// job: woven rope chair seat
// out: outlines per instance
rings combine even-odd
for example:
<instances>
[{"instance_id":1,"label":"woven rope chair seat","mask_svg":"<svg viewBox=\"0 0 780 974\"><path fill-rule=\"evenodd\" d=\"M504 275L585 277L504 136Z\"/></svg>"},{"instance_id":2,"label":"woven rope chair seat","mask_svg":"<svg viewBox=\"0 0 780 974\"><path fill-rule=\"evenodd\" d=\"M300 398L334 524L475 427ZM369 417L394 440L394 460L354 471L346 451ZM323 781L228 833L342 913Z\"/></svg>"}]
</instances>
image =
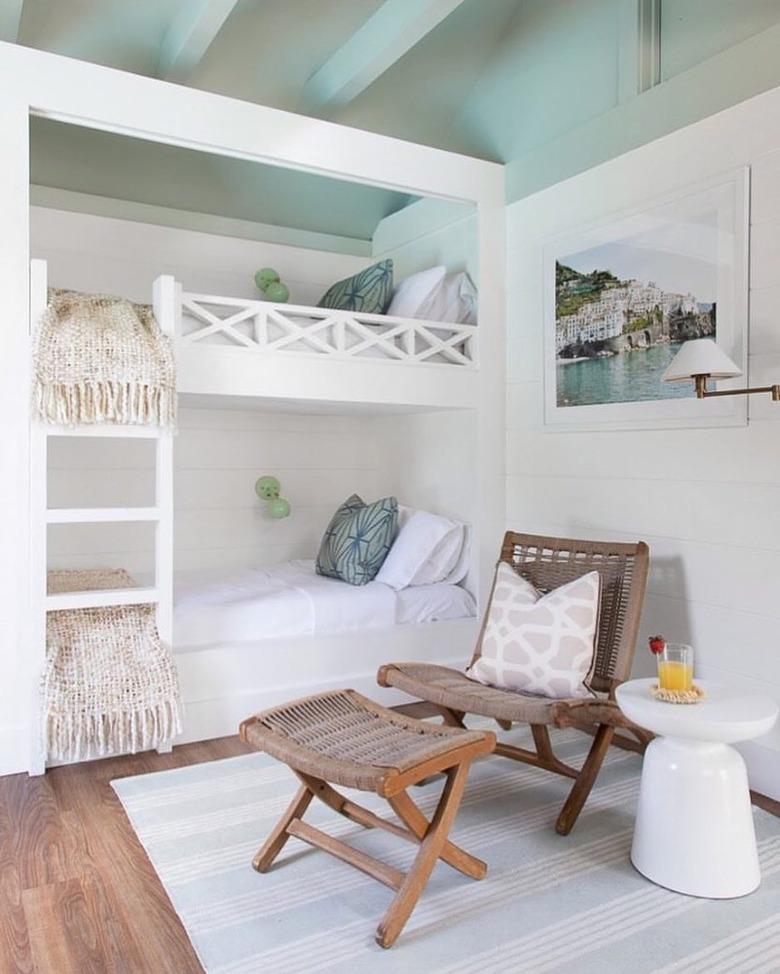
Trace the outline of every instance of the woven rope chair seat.
<instances>
[{"instance_id":1,"label":"woven rope chair seat","mask_svg":"<svg viewBox=\"0 0 780 974\"><path fill-rule=\"evenodd\" d=\"M388 710L352 690L338 690L315 695L264 711L246 722L242 729L243 738L253 747L266 752L295 769L347 787L381 792L389 771L406 772L431 759L485 739L484 732L464 730L426 723Z\"/></svg>"},{"instance_id":2,"label":"woven rope chair seat","mask_svg":"<svg viewBox=\"0 0 780 974\"><path fill-rule=\"evenodd\" d=\"M501 720L534 724L548 724L553 722L556 706L582 702L582 698L567 700L553 699L511 690L490 687L471 679L462 672L435 664L399 662L385 665L380 671L380 684L393 686L420 699L455 710Z\"/></svg>"}]
</instances>

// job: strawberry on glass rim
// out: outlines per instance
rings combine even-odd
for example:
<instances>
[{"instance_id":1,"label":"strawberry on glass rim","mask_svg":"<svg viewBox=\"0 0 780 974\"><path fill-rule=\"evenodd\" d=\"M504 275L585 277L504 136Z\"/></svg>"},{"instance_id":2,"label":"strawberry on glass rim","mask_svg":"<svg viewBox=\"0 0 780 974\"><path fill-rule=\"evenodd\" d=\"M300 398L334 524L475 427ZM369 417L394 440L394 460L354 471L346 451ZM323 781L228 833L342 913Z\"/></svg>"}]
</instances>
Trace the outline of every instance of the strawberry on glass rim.
<instances>
[{"instance_id":1,"label":"strawberry on glass rim","mask_svg":"<svg viewBox=\"0 0 780 974\"><path fill-rule=\"evenodd\" d=\"M663 653L666 646L666 641L662 635L655 635L650 637L649 638L648 643L650 651L655 655L659 655Z\"/></svg>"}]
</instances>

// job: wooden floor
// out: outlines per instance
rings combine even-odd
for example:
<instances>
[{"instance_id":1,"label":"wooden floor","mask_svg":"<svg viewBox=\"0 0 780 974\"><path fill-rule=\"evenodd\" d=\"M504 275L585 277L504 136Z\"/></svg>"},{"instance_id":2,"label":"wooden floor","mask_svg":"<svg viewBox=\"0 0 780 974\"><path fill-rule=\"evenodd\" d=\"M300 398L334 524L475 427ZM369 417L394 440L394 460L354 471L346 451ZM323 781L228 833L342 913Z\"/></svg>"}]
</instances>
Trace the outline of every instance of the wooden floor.
<instances>
[{"instance_id":1,"label":"wooden floor","mask_svg":"<svg viewBox=\"0 0 780 974\"><path fill-rule=\"evenodd\" d=\"M131 974L188 974L202 971L185 932L108 782L114 778L184 766L246 753L248 749L235 737L176 747L168 756L150 753L52 769L43 777L30 779L25 774L0 778L0 974L71 974L109 974L116 971Z\"/></svg>"},{"instance_id":2,"label":"wooden floor","mask_svg":"<svg viewBox=\"0 0 780 974\"><path fill-rule=\"evenodd\" d=\"M226 758L249 751L236 736L178 747L169 755L150 753L51 769L40 779L19 775L0 778L0 974L114 974L190 974L202 971L184 930L109 784L112 779ZM754 794L754 803L780 815L779 803Z\"/></svg>"}]
</instances>

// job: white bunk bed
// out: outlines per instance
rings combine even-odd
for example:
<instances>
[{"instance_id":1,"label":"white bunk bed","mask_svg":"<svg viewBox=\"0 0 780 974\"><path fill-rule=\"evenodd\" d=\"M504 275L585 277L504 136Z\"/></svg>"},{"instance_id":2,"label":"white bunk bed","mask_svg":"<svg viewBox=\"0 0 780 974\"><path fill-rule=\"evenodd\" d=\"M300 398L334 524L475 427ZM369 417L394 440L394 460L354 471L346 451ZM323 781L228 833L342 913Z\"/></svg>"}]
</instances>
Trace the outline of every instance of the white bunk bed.
<instances>
[{"instance_id":1,"label":"white bunk bed","mask_svg":"<svg viewBox=\"0 0 780 974\"><path fill-rule=\"evenodd\" d=\"M380 414L383 408L412 411L427 451L437 453L429 481L419 481L419 506L434 509L445 506L435 487L459 477L465 483L452 507L475 524L474 591L485 598L498 541L505 525L504 453L505 175L500 165L213 94L14 45L2 45L2 60L7 74L16 80L1 96L4 125L3 179L0 188L4 220L2 271L6 319L27 325L31 311L29 282L31 233L29 120L31 115L208 153L397 189L407 194L475 205L480 292L479 368L398 362L347 361L333 356L285 358L281 352L256 355L248 348L205 351L176 338L183 394L224 401L229 396L305 401L317 412L322 402L334 409L345 403ZM45 442L58 432L29 429L29 341L26 327L9 328L4 357L2 461L5 469L21 473L4 479L0 512L6 544L0 556L0 586L6 595L3 634L10 649L0 667L0 771L11 774L37 764L28 744L39 733L38 713L29 698L38 688L44 652L46 597L44 587L47 518ZM439 416L422 410L466 408L471 439L464 455L458 423L432 446L427 435ZM172 520L164 503L154 503L158 539L163 539ZM441 478L448 452L458 451L457 470L469 469ZM168 492L163 478L172 470L160 446L160 498ZM170 607L167 593L158 585L160 619ZM191 269L198 261L182 262L173 253L165 266ZM89 279L97 281L106 265L99 254ZM443 644L449 623L432 623ZM395 646L387 643L380 655L395 654ZM231 393L229 369L236 380L237 391ZM426 465L422 447L414 459ZM406 645L410 653L419 654L411 639ZM466 481L474 504L465 501ZM64 277L57 284L78 286ZM452 657L461 650L451 642ZM69 496L61 506L79 501ZM419 642L431 645L423 632ZM158 567L165 561L159 548Z\"/></svg>"},{"instance_id":2,"label":"white bunk bed","mask_svg":"<svg viewBox=\"0 0 780 974\"><path fill-rule=\"evenodd\" d=\"M31 481L36 486L31 505L34 641L38 671L45 661L46 611L121 604L155 603L160 634L174 649L185 705L183 742L232 734L246 714L293 697L346 685L395 703L404 697L395 691L379 690L374 682L377 667L390 659L412 658L456 666L469 657L477 631L475 598L460 586L431 586L436 592L404 594L374 582L357 591L343 583L320 579L307 564L285 594L288 617L296 598L312 599L305 576L348 590L337 595L363 599L362 608L334 614L342 621L329 627L252 627L251 620L274 604L258 596L238 607L212 604L211 610L186 595L174 601L174 440L170 433L147 427L93 426L58 428L31 423ZM161 329L172 339L176 357L180 400L239 398L257 403L281 401L317 409L324 403L350 409L448 410L469 408L477 402L477 326L404 319L185 292L172 276L161 276L153 283L154 311ZM156 439L156 499L152 507L47 507L47 442L56 436L140 437ZM123 522L152 522L155 526L154 579L137 589L47 595L47 525ZM47 262L38 260L31 264L31 322L35 322L46 303ZM31 774L44 771L44 756L36 737L30 763Z\"/></svg>"}]
</instances>

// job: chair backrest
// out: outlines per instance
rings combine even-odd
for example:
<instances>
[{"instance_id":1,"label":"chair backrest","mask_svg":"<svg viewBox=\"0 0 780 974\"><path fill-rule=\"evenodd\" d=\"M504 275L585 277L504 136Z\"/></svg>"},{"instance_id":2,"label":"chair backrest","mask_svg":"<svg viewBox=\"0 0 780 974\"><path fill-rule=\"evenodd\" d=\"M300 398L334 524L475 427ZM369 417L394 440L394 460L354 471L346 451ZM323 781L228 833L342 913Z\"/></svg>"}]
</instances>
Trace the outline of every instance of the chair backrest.
<instances>
[{"instance_id":1,"label":"chair backrest","mask_svg":"<svg viewBox=\"0 0 780 974\"><path fill-rule=\"evenodd\" d=\"M602 583L598 640L594 670L590 685L596 691L610 692L629 675L633 661L648 572L649 548L643 541L633 544L589 541L548 537L506 532L499 561L505 562L543 593L547 592L592 570L599 571ZM479 655L485 624L485 618L474 656Z\"/></svg>"}]
</instances>

